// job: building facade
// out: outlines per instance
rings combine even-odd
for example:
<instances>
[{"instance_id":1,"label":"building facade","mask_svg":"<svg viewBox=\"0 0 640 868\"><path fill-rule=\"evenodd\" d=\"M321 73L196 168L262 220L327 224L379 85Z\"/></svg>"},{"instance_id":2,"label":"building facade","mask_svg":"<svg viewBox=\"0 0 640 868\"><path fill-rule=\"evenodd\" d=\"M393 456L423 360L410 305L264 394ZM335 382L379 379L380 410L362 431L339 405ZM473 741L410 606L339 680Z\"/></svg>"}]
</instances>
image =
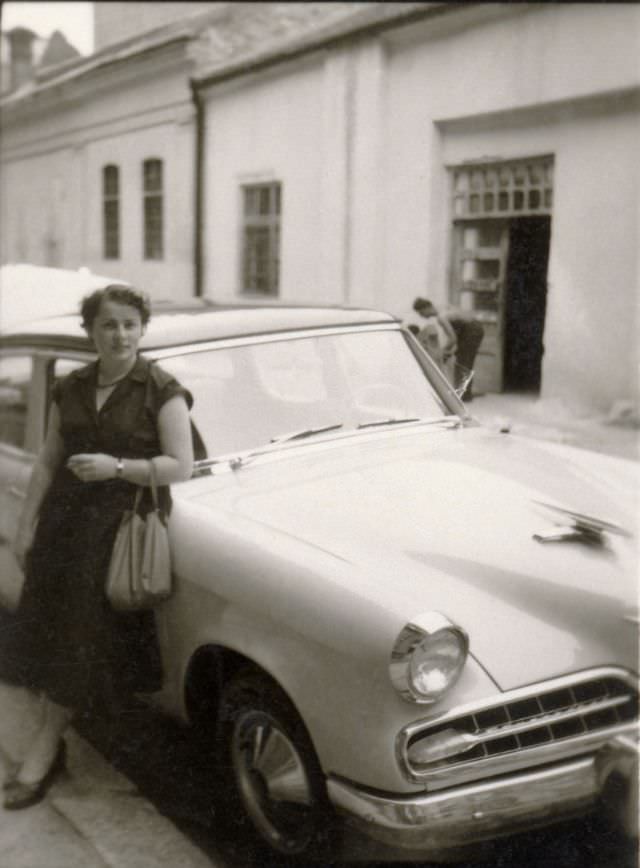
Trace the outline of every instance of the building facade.
<instances>
[{"instance_id":1,"label":"building facade","mask_svg":"<svg viewBox=\"0 0 640 868\"><path fill-rule=\"evenodd\" d=\"M18 32L13 57L7 57L7 69L13 65L20 75L6 77L15 84L0 99L0 176L1 262L75 268L82 267L146 288L154 298L186 299L199 290L196 264L198 183L195 156L198 145L197 116L190 81L202 59L210 56L212 47L226 57L252 37L278 39L350 10L350 3L243 4L209 3L94 3L96 53L42 68L34 44Z\"/></svg>"},{"instance_id":2,"label":"building facade","mask_svg":"<svg viewBox=\"0 0 640 868\"><path fill-rule=\"evenodd\" d=\"M524 390L604 413L616 399L638 400L638 201L640 123L639 8L602 4L397 4L381 4L329 32L265 50L263 46L203 72L196 83L205 109L203 252L203 290L217 300L254 296L378 306L412 321L411 302L417 294L472 310L486 327L476 375L479 390Z\"/></svg>"},{"instance_id":3,"label":"building facade","mask_svg":"<svg viewBox=\"0 0 640 868\"><path fill-rule=\"evenodd\" d=\"M417 320L410 306L417 295L470 310L486 327L476 373L477 390L525 391L604 413L618 400L638 401L640 66L640 7L622 4L346 3L96 4L97 53L46 69L1 100L0 191L2 202L2 261L89 268L146 287L154 297L182 299L200 293L220 302L259 298L383 307L410 323Z\"/></svg>"},{"instance_id":4,"label":"building facade","mask_svg":"<svg viewBox=\"0 0 640 868\"><path fill-rule=\"evenodd\" d=\"M136 32L137 19L128 27L127 10L116 8L127 4L95 4L100 9L96 29L97 43L107 45L92 55L43 69L35 68L28 79L0 101L2 140L0 147L0 193L2 201L2 263L20 262L69 268L82 267L145 287L156 298L189 298L193 293L193 224L195 115L189 81L194 65L188 48L221 4L204 4L205 10L187 21L177 20L149 30L158 21L145 22L144 33ZM115 32L121 32L128 38L115 42ZM140 4L128 4L130 16Z\"/></svg>"}]
</instances>

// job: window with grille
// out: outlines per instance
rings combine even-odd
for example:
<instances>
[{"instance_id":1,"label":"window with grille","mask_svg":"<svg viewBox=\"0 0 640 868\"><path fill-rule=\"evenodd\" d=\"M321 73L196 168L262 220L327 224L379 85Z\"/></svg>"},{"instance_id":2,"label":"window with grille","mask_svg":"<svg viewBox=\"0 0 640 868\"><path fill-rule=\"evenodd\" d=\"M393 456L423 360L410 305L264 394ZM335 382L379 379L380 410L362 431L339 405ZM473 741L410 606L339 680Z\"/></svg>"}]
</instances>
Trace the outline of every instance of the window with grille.
<instances>
[{"instance_id":1,"label":"window with grille","mask_svg":"<svg viewBox=\"0 0 640 868\"><path fill-rule=\"evenodd\" d=\"M103 168L103 191L103 258L108 259L118 259L120 255L120 213L119 168L115 165L108 165Z\"/></svg>"},{"instance_id":2,"label":"window with grille","mask_svg":"<svg viewBox=\"0 0 640 868\"><path fill-rule=\"evenodd\" d=\"M144 218L144 258L154 260L163 259L163 162L159 159L146 159L143 164L143 196Z\"/></svg>"},{"instance_id":3,"label":"window with grille","mask_svg":"<svg viewBox=\"0 0 640 868\"><path fill-rule=\"evenodd\" d=\"M453 185L453 219L468 218L527 216L551 214L553 199L553 156L514 161L463 165L452 167Z\"/></svg>"},{"instance_id":4,"label":"window with grille","mask_svg":"<svg viewBox=\"0 0 640 868\"><path fill-rule=\"evenodd\" d=\"M275 296L279 288L280 247L281 195L281 184L277 182L243 186L243 237L242 260L242 288L244 292Z\"/></svg>"}]
</instances>

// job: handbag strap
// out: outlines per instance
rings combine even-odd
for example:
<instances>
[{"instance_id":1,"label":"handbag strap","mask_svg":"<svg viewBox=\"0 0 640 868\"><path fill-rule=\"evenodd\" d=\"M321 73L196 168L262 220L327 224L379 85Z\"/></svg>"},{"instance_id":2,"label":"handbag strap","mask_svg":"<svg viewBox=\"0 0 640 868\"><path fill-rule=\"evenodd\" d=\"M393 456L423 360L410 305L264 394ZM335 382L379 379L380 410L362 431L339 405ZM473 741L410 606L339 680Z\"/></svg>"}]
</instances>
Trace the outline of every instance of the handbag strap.
<instances>
[{"instance_id":1,"label":"handbag strap","mask_svg":"<svg viewBox=\"0 0 640 868\"><path fill-rule=\"evenodd\" d=\"M151 492L153 510L157 512L159 508L157 478L157 472L154 463L154 459L149 459L149 485ZM141 485L138 485L133 506L133 512L137 512L141 501L145 486Z\"/></svg>"}]
</instances>

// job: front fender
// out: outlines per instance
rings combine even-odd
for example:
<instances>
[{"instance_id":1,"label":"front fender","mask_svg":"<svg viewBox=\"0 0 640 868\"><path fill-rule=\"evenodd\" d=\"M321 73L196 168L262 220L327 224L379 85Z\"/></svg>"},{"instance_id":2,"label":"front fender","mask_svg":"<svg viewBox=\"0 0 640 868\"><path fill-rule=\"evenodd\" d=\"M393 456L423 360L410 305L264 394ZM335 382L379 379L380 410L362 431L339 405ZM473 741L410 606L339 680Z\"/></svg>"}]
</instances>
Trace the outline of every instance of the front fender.
<instances>
[{"instance_id":1,"label":"front fender","mask_svg":"<svg viewBox=\"0 0 640 868\"><path fill-rule=\"evenodd\" d=\"M404 725L428 713L495 692L495 686L472 658L451 694L435 706L420 706L401 699L392 687L388 672L389 655L396 637L413 613L403 610L402 601L390 609L388 595L376 594L376 584L355 565L300 540L222 510L205 509L187 500L173 510L171 526L177 592L163 608L161 636L167 683L161 703L173 713L186 717L184 691L189 664L198 650L211 644L238 652L270 675L289 696L307 727L325 773L333 773L373 787L410 792L419 788L404 779L395 754L396 735Z\"/></svg>"}]
</instances>

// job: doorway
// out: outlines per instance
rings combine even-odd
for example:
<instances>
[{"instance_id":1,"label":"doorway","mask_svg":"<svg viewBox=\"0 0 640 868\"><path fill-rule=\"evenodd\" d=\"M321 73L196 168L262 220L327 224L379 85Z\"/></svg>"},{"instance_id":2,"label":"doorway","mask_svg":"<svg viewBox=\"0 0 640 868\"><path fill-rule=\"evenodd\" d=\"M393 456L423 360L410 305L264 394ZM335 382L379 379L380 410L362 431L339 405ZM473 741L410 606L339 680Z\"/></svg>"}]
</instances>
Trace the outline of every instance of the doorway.
<instances>
[{"instance_id":1,"label":"doorway","mask_svg":"<svg viewBox=\"0 0 640 868\"><path fill-rule=\"evenodd\" d=\"M470 313L484 326L484 337L474 364L476 391L495 392L509 391L540 392L541 382L548 267L553 199L554 156L549 154L523 158L485 162L472 161L450 167L453 223L452 256L449 301Z\"/></svg>"},{"instance_id":2,"label":"doorway","mask_svg":"<svg viewBox=\"0 0 640 868\"><path fill-rule=\"evenodd\" d=\"M539 392L541 383L542 360L544 352L543 340L547 294L547 272L550 242L551 218L546 216L511 219L509 229L509 241L505 280L505 299L503 357L504 389L508 391L525 392Z\"/></svg>"}]
</instances>

